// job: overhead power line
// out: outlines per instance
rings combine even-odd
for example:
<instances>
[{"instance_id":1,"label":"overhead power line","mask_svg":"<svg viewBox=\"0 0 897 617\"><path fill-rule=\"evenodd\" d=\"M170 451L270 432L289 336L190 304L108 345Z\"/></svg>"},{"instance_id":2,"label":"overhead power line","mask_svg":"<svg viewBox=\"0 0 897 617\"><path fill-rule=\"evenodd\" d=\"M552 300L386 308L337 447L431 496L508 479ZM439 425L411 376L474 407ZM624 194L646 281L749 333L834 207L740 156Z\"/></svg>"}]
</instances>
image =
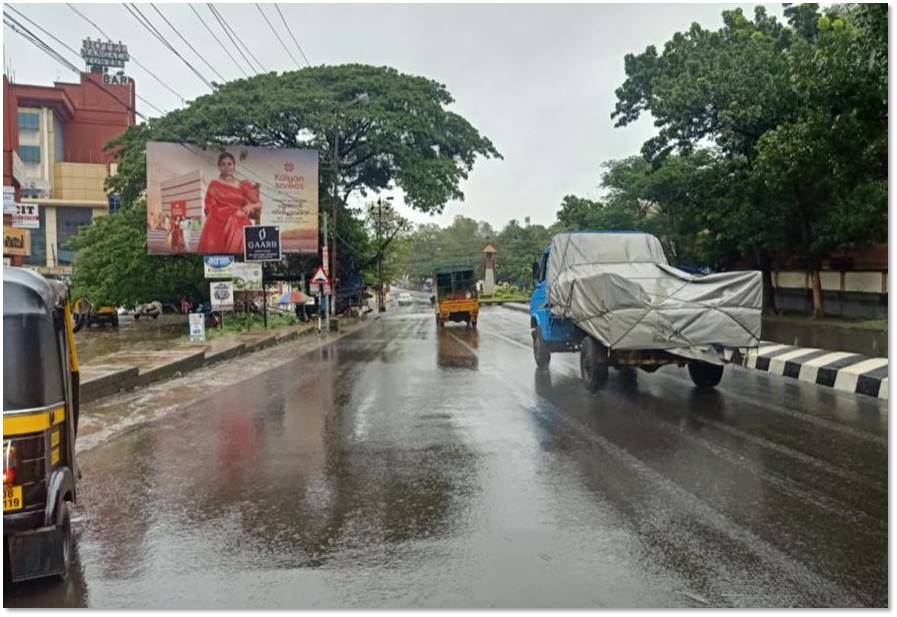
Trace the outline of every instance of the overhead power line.
<instances>
[{"instance_id":1,"label":"overhead power line","mask_svg":"<svg viewBox=\"0 0 897 617\"><path fill-rule=\"evenodd\" d=\"M238 52L249 67L251 73L257 73L258 69L253 65L240 46L239 46L222 18L211 4L207 3L207 7L216 19L224 32L231 42L233 46Z\"/></svg>"},{"instance_id":2,"label":"overhead power line","mask_svg":"<svg viewBox=\"0 0 897 617\"><path fill-rule=\"evenodd\" d=\"M155 73L140 63L133 53L129 52L129 59L135 63L140 68L156 80L160 84L170 92L179 98L182 104L186 104L186 97L185 97L173 89ZM76 9L71 3L67 3L67 6L80 17L96 29L100 34L108 40L112 40L112 37L110 36L94 22L85 15Z\"/></svg>"},{"instance_id":3,"label":"overhead power line","mask_svg":"<svg viewBox=\"0 0 897 617\"><path fill-rule=\"evenodd\" d=\"M306 63L309 68L311 68L311 65L306 55L301 46L298 42L287 22L278 4L276 2L274 5L277 11L281 18L286 29L299 51Z\"/></svg>"},{"instance_id":4,"label":"overhead power line","mask_svg":"<svg viewBox=\"0 0 897 617\"><path fill-rule=\"evenodd\" d=\"M258 68L253 67L246 56L238 46L238 50L250 66L255 70L259 72L265 72L263 65L258 60L251 51L245 44L234 29L230 25L224 17L213 4L207 2L207 6L212 10L216 17L225 29L229 30L229 36L232 34L231 40L236 39L254 61Z\"/></svg>"},{"instance_id":5,"label":"overhead power line","mask_svg":"<svg viewBox=\"0 0 897 617\"><path fill-rule=\"evenodd\" d=\"M228 80L196 50L190 43L165 16L156 6L155 4L151 3L150 5L156 12L197 57L205 63L213 73L215 73L222 81L222 83Z\"/></svg>"},{"instance_id":6,"label":"overhead power line","mask_svg":"<svg viewBox=\"0 0 897 617\"><path fill-rule=\"evenodd\" d=\"M13 17L4 13L3 18L4 24L43 51L65 67L74 72L80 74L81 69L67 60L57 51ZM92 80L88 80L88 82L115 100L130 111L145 120L149 120L145 115L138 111L128 102L122 100L112 92L101 84L99 84Z\"/></svg>"},{"instance_id":7,"label":"overhead power line","mask_svg":"<svg viewBox=\"0 0 897 617\"><path fill-rule=\"evenodd\" d=\"M214 86L205 76L180 54L161 32L158 31L152 23L140 10L135 3L129 6L126 2L123 7L146 29L165 47L173 53L202 81L211 89L214 90Z\"/></svg>"},{"instance_id":8,"label":"overhead power line","mask_svg":"<svg viewBox=\"0 0 897 617\"><path fill-rule=\"evenodd\" d=\"M255 5L265 21L279 42L295 65L299 66L298 62L292 54L264 12L260 4L256 3Z\"/></svg>"},{"instance_id":9,"label":"overhead power line","mask_svg":"<svg viewBox=\"0 0 897 617\"><path fill-rule=\"evenodd\" d=\"M215 35L206 21L199 13L193 5L189 3L186 5L189 6L192 11L203 26L211 36L214 41L223 49L226 54L235 64L244 76L248 77L249 75L242 66L237 61L230 52L230 51L221 41L219 37Z\"/></svg>"},{"instance_id":10,"label":"overhead power line","mask_svg":"<svg viewBox=\"0 0 897 617\"><path fill-rule=\"evenodd\" d=\"M36 28L71 52L80 59L80 55L77 50L76 50L42 27L37 23L16 9L11 5L6 5L7 8L13 11L31 24ZM136 97L149 107L164 115L167 113L146 99L135 92Z\"/></svg>"}]
</instances>

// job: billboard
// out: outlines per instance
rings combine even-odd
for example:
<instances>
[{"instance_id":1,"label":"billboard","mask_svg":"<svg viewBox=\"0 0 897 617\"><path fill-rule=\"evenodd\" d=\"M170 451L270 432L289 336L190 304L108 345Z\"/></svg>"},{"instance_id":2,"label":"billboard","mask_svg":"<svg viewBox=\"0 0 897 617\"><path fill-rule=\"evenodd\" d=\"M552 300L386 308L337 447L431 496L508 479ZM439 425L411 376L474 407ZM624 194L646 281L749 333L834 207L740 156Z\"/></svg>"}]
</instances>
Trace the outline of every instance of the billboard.
<instances>
[{"instance_id":1,"label":"billboard","mask_svg":"<svg viewBox=\"0 0 897 617\"><path fill-rule=\"evenodd\" d=\"M229 146L221 150L204 150L184 143L147 142L147 245L149 254L162 255L196 253L207 255L244 255L244 227L252 225L275 225L279 227L283 254L318 252L318 152L313 150Z\"/></svg>"},{"instance_id":2,"label":"billboard","mask_svg":"<svg viewBox=\"0 0 897 617\"><path fill-rule=\"evenodd\" d=\"M222 260L208 260L204 265L204 275L206 279L221 279L233 281L235 291L262 291L262 265L257 263L231 262L225 264Z\"/></svg>"}]
</instances>

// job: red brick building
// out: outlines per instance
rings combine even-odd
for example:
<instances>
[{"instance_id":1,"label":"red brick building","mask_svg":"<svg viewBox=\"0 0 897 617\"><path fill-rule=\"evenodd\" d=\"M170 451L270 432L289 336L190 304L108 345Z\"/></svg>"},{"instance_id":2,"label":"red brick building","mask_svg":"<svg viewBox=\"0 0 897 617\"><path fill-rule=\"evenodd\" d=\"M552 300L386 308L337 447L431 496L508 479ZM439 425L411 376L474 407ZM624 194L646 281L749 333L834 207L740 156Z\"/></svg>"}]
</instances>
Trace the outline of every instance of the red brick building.
<instances>
[{"instance_id":1,"label":"red brick building","mask_svg":"<svg viewBox=\"0 0 897 617\"><path fill-rule=\"evenodd\" d=\"M40 228L30 229L30 255L24 257L24 263L51 271L70 271L73 255L65 243L78 228L107 213L109 200L104 187L105 179L114 172L112 158L103 150L107 143L135 124L135 86L132 80L118 77L111 79L106 73L81 73L79 83L56 82L52 87L11 83L5 74L3 80L3 165L4 187L14 187L17 203L36 206L40 215ZM11 217L4 214L4 227L11 225ZM106 82L124 80L124 85ZM9 255L5 241L4 255Z\"/></svg>"}]
</instances>

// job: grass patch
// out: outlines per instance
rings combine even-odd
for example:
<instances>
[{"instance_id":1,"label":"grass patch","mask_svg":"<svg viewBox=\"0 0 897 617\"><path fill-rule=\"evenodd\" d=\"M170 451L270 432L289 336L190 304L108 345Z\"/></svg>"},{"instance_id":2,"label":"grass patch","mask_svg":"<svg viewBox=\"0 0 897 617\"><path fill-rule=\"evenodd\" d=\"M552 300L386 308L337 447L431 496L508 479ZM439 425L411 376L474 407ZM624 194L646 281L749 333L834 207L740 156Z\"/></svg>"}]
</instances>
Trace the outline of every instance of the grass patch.
<instances>
[{"instance_id":1,"label":"grass patch","mask_svg":"<svg viewBox=\"0 0 897 617\"><path fill-rule=\"evenodd\" d=\"M225 314L221 328L210 327L206 329L206 340L211 340L226 335L243 333L264 328L264 320L262 315L239 313ZM297 325L299 322L294 315L268 314L268 329Z\"/></svg>"},{"instance_id":2,"label":"grass patch","mask_svg":"<svg viewBox=\"0 0 897 617\"><path fill-rule=\"evenodd\" d=\"M496 296L480 296L479 300L480 304L496 304L508 302L512 302L529 303L529 297L522 295Z\"/></svg>"}]
</instances>

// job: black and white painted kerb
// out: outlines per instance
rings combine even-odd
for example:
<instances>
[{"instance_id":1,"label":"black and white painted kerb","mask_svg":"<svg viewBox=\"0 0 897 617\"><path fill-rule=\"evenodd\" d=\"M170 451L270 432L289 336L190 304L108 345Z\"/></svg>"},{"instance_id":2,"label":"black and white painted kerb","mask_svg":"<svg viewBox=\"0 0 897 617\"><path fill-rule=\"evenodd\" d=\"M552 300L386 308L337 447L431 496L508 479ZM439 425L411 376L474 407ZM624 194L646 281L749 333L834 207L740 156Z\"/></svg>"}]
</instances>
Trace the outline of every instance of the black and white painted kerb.
<instances>
[{"instance_id":1,"label":"black and white painted kerb","mask_svg":"<svg viewBox=\"0 0 897 617\"><path fill-rule=\"evenodd\" d=\"M858 354L846 352L834 352L811 348L806 348L768 342L762 342L756 350L750 350L745 360L746 366L771 373L835 388L840 390L873 396L884 399L888 399L888 358L872 358Z\"/></svg>"}]
</instances>

